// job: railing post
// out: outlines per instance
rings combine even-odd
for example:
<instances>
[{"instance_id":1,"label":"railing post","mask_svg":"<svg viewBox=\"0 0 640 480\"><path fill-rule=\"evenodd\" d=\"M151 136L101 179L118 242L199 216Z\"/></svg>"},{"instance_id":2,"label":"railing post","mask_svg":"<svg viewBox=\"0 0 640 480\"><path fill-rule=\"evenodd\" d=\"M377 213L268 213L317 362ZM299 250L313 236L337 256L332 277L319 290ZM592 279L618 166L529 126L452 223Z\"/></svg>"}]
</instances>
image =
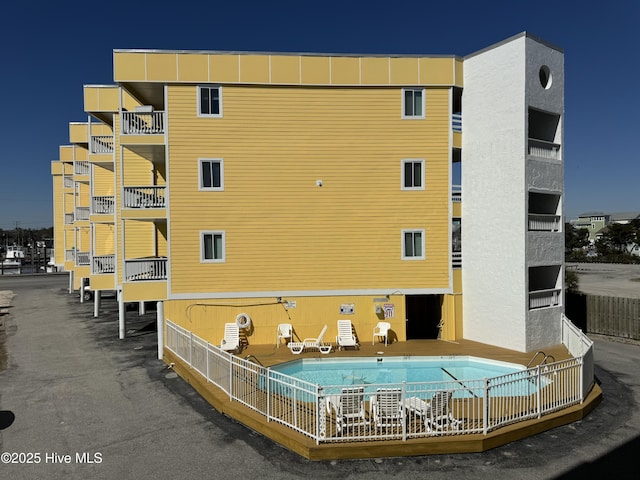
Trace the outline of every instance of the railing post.
<instances>
[{"instance_id":1,"label":"railing post","mask_svg":"<svg viewBox=\"0 0 640 480\"><path fill-rule=\"evenodd\" d=\"M541 417L542 408L541 401L542 397L541 392L541 364L539 364L536 368L536 388L537 408L538 412L537 413L537 418Z\"/></svg>"},{"instance_id":2,"label":"railing post","mask_svg":"<svg viewBox=\"0 0 640 480\"><path fill-rule=\"evenodd\" d=\"M192 367L192 359L193 339L193 333L191 332L189 332L189 357L188 362L190 367Z\"/></svg>"},{"instance_id":3,"label":"railing post","mask_svg":"<svg viewBox=\"0 0 640 480\"><path fill-rule=\"evenodd\" d=\"M233 355L227 352L227 357L229 364L229 383L228 388L230 399L232 402L233 400Z\"/></svg>"},{"instance_id":4,"label":"railing post","mask_svg":"<svg viewBox=\"0 0 640 480\"><path fill-rule=\"evenodd\" d=\"M271 367L266 368L266 393L267 397L266 404L266 408L267 422L271 422L271 412L270 414L271 400L270 388L271 380Z\"/></svg>"},{"instance_id":5,"label":"railing post","mask_svg":"<svg viewBox=\"0 0 640 480\"><path fill-rule=\"evenodd\" d=\"M486 435L489 429L489 401L490 403L489 394L489 380L485 378L484 381L484 393L483 418L482 423L483 421L483 434Z\"/></svg>"},{"instance_id":6,"label":"railing post","mask_svg":"<svg viewBox=\"0 0 640 480\"><path fill-rule=\"evenodd\" d=\"M405 403L406 393L406 381L402 381L400 405L400 411L402 427L402 440L405 441L407 440L407 427L405 419L406 411L405 406L404 408Z\"/></svg>"},{"instance_id":7,"label":"railing post","mask_svg":"<svg viewBox=\"0 0 640 480\"><path fill-rule=\"evenodd\" d=\"M317 412L316 419L317 417L316 430L316 444L320 444L320 439L326 439L326 405L323 387L317 386L316 389L316 408Z\"/></svg>"}]
</instances>

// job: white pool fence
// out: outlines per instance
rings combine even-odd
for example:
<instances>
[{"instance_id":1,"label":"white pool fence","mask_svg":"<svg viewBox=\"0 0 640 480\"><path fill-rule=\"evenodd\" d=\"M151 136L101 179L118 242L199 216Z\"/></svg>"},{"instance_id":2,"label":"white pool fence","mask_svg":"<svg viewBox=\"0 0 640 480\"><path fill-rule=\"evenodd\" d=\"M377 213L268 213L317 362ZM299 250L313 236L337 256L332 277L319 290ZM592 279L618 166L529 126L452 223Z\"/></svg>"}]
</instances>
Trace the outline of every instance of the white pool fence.
<instances>
[{"instance_id":1,"label":"white pool fence","mask_svg":"<svg viewBox=\"0 0 640 480\"><path fill-rule=\"evenodd\" d=\"M210 382L225 392L230 398L265 416L266 422L277 422L313 439L318 443L352 441L404 440L412 438L448 435L484 434L513 423L537 418L582 402L593 386L593 343L565 317L563 321L563 343L575 358L544 364L517 372L486 379L452 379L448 381L418 383L412 382L358 385L356 378L350 386L320 386L303 381L226 352L166 319L166 348Z\"/></svg>"}]
</instances>

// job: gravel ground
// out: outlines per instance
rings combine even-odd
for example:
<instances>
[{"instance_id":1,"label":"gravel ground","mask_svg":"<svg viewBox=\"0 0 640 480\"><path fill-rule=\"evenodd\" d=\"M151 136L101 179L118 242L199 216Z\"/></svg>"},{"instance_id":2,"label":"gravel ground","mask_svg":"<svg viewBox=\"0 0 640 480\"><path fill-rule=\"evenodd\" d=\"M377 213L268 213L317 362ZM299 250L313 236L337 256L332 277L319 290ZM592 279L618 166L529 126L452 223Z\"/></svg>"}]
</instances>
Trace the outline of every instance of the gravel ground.
<instances>
[{"instance_id":1,"label":"gravel ground","mask_svg":"<svg viewBox=\"0 0 640 480\"><path fill-rule=\"evenodd\" d=\"M579 283L579 289L582 293L594 295L598 295L617 296L631 298L640 298L640 265L612 264L568 263L566 265L567 270L573 270L577 272Z\"/></svg>"}]
</instances>

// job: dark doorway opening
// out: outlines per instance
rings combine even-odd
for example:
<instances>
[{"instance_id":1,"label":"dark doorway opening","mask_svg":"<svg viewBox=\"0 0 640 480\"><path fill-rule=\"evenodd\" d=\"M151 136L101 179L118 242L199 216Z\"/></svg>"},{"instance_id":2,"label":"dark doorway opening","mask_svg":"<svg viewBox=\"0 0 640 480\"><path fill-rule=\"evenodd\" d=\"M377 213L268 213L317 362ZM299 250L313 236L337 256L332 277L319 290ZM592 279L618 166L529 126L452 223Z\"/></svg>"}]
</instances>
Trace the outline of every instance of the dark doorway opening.
<instances>
[{"instance_id":1,"label":"dark doorway opening","mask_svg":"<svg viewBox=\"0 0 640 480\"><path fill-rule=\"evenodd\" d=\"M407 319L406 330L407 340L416 339L437 339L439 332L439 326L442 319L442 311L443 295L407 295L405 298L405 303Z\"/></svg>"}]
</instances>

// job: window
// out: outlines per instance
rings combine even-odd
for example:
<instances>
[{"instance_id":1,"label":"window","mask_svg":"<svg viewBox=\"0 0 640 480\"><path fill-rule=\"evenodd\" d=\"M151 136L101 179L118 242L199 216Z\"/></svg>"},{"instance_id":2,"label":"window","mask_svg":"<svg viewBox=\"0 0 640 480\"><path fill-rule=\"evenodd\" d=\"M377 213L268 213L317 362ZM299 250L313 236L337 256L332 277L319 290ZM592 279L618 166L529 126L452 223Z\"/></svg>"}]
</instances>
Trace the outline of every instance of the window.
<instances>
[{"instance_id":1,"label":"window","mask_svg":"<svg viewBox=\"0 0 640 480\"><path fill-rule=\"evenodd\" d=\"M205 263L212 262L225 262L225 237L224 232L201 232L201 262Z\"/></svg>"},{"instance_id":2,"label":"window","mask_svg":"<svg viewBox=\"0 0 640 480\"><path fill-rule=\"evenodd\" d=\"M402 235L402 258L405 260L418 260L425 259L424 246L425 248L424 237L424 230L403 230Z\"/></svg>"},{"instance_id":3,"label":"window","mask_svg":"<svg viewBox=\"0 0 640 480\"><path fill-rule=\"evenodd\" d=\"M406 159L402 161L402 171L401 173L402 177L401 190L424 190L424 160L420 159Z\"/></svg>"},{"instance_id":4,"label":"window","mask_svg":"<svg viewBox=\"0 0 640 480\"><path fill-rule=\"evenodd\" d=\"M210 87L206 87L198 87L198 102L199 106L198 115L200 116L215 117L222 117L221 86Z\"/></svg>"},{"instance_id":5,"label":"window","mask_svg":"<svg viewBox=\"0 0 640 480\"><path fill-rule=\"evenodd\" d=\"M224 186L223 163L223 159L199 159L200 167L200 181L199 190L224 190Z\"/></svg>"},{"instance_id":6,"label":"window","mask_svg":"<svg viewBox=\"0 0 640 480\"><path fill-rule=\"evenodd\" d=\"M403 111L402 118L425 118L424 111L424 89L403 89Z\"/></svg>"}]
</instances>

